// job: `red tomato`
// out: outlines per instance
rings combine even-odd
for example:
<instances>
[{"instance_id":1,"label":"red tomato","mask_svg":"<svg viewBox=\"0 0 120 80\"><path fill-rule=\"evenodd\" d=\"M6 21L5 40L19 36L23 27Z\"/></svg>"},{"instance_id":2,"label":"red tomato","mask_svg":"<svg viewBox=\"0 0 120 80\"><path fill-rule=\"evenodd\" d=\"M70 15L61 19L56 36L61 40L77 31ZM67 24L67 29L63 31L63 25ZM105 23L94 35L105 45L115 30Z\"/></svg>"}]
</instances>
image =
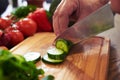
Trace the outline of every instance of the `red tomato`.
<instances>
[{"instance_id":1,"label":"red tomato","mask_svg":"<svg viewBox=\"0 0 120 80\"><path fill-rule=\"evenodd\" d=\"M9 47L9 43L11 42L11 37L7 34L3 33L3 34L0 39L0 46L4 46Z\"/></svg>"},{"instance_id":2,"label":"red tomato","mask_svg":"<svg viewBox=\"0 0 120 80\"><path fill-rule=\"evenodd\" d=\"M23 18L25 19L22 19L16 23L18 30L20 30L23 34L25 37L32 36L35 32L36 34L37 26L36 22L35 22L31 19L27 18Z\"/></svg>"},{"instance_id":3,"label":"red tomato","mask_svg":"<svg viewBox=\"0 0 120 80\"><path fill-rule=\"evenodd\" d=\"M14 27L12 26L10 26L6 28L3 32L0 38L0 46L7 46L5 47L10 48L16 45L22 41L24 40L24 36L23 36L22 32L21 32Z\"/></svg>"},{"instance_id":4,"label":"red tomato","mask_svg":"<svg viewBox=\"0 0 120 80\"><path fill-rule=\"evenodd\" d=\"M5 19L1 18L0 19L0 29L4 29L3 30L11 25L12 21L10 20Z\"/></svg>"},{"instance_id":5,"label":"red tomato","mask_svg":"<svg viewBox=\"0 0 120 80\"><path fill-rule=\"evenodd\" d=\"M7 32L9 32L13 30L18 30L17 27L17 25L13 25L8 27L4 30L5 34Z\"/></svg>"},{"instance_id":6,"label":"red tomato","mask_svg":"<svg viewBox=\"0 0 120 80\"><path fill-rule=\"evenodd\" d=\"M4 37L6 37L10 38L10 41L8 46L11 47L15 46L16 45L25 39L24 38L24 37L22 33L18 30L11 30L13 31L6 32L4 35Z\"/></svg>"},{"instance_id":7,"label":"red tomato","mask_svg":"<svg viewBox=\"0 0 120 80\"><path fill-rule=\"evenodd\" d=\"M3 32L0 28L0 39L1 37L3 33Z\"/></svg>"}]
</instances>

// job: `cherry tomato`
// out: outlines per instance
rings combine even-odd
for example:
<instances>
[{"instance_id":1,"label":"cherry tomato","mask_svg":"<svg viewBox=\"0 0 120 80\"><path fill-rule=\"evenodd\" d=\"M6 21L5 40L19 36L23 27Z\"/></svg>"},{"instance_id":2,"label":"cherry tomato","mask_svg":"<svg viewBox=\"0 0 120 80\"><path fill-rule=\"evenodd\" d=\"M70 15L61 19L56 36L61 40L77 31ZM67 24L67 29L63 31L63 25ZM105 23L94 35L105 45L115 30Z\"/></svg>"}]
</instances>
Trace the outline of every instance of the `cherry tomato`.
<instances>
[{"instance_id":1,"label":"cherry tomato","mask_svg":"<svg viewBox=\"0 0 120 80\"><path fill-rule=\"evenodd\" d=\"M7 34L3 33L1 37L0 38L0 46L4 46L9 47L9 43L11 42L11 37Z\"/></svg>"},{"instance_id":2,"label":"cherry tomato","mask_svg":"<svg viewBox=\"0 0 120 80\"><path fill-rule=\"evenodd\" d=\"M3 30L8 27L12 24L12 20L8 20L6 19L0 18L0 29L4 29Z\"/></svg>"},{"instance_id":3,"label":"cherry tomato","mask_svg":"<svg viewBox=\"0 0 120 80\"><path fill-rule=\"evenodd\" d=\"M25 37L32 36L35 32L36 34L37 26L36 22L35 22L31 19L27 18L23 18L25 19L22 19L16 23L18 30L20 30L23 34Z\"/></svg>"},{"instance_id":4,"label":"cherry tomato","mask_svg":"<svg viewBox=\"0 0 120 80\"><path fill-rule=\"evenodd\" d=\"M8 44L5 45L8 45L6 46L10 48L16 45L25 39L24 38L24 37L22 33L18 30L12 30L8 32L6 32L4 33L3 40L6 39L7 40L8 38L9 41L5 41L3 42ZM6 42L10 42L8 43Z\"/></svg>"},{"instance_id":5,"label":"cherry tomato","mask_svg":"<svg viewBox=\"0 0 120 80\"><path fill-rule=\"evenodd\" d=\"M0 28L0 39L1 37L3 33L3 32Z\"/></svg>"},{"instance_id":6,"label":"cherry tomato","mask_svg":"<svg viewBox=\"0 0 120 80\"><path fill-rule=\"evenodd\" d=\"M7 33L5 32L9 32L13 30L18 30L17 27L17 25L14 25L10 26L6 28L5 28L4 32Z\"/></svg>"}]
</instances>

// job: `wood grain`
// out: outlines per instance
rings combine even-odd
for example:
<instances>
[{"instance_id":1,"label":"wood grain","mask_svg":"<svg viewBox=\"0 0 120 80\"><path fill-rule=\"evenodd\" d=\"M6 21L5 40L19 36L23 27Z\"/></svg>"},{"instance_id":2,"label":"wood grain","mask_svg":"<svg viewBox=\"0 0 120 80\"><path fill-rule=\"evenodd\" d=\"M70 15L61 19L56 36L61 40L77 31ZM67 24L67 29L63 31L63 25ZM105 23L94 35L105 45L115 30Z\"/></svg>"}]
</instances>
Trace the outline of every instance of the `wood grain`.
<instances>
[{"instance_id":1,"label":"wood grain","mask_svg":"<svg viewBox=\"0 0 120 80\"><path fill-rule=\"evenodd\" d=\"M110 43L109 39L108 39L101 37L92 37L79 43L73 46L69 54L63 63L57 65L53 65L44 63L40 60L40 61L36 63L36 66L39 68L43 68L45 71L45 75L51 74L55 76L55 80L105 80L107 79L107 75L109 55L109 49ZM25 40L10 50L12 52L15 54L19 54L24 55L26 53L31 51L40 52L42 56L45 54L46 54L46 50L51 46L56 36L52 33L48 33L48 32L46 33L38 33L33 36L30 37Z\"/></svg>"}]
</instances>

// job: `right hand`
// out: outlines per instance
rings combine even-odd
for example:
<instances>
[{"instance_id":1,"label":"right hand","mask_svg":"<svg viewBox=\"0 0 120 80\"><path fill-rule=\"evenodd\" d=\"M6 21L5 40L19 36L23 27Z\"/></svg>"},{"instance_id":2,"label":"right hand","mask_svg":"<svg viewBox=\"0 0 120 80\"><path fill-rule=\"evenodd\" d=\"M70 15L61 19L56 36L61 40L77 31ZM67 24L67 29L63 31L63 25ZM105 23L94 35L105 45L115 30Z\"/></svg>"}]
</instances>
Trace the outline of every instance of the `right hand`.
<instances>
[{"instance_id":1,"label":"right hand","mask_svg":"<svg viewBox=\"0 0 120 80\"><path fill-rule=\"evenodd\" d=\"M68 28L68 26L70 19L74 19L76 22L81 20L85 17L89 15L91 13L105 4L110 0L62 0L61 2L56 9L55 13L54 11L53 20L53 26L55 34L58 35L64 31Z\"/></svg>"},{"instance_id":2,"label":"right hand","mask_svg":"<svg viewBox=\"0 0 120 80\"><path fill-rule=\"evenodd\" d=\"M116 13L120 13L120 0L111 0L111 6L114 12L115 11Z\"/></svg>"}]
</instances>

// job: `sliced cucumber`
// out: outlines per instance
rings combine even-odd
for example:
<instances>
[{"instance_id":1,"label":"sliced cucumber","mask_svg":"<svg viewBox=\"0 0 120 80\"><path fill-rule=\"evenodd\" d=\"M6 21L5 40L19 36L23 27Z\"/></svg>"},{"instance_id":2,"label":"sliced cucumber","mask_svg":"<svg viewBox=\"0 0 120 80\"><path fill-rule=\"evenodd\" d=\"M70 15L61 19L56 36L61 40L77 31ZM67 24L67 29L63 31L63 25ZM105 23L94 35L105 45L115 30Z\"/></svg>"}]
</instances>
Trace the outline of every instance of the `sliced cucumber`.
<instances>
[{"instance_id":1,"label":"sliced cucumber","mask_svg":"<svg viewBox=\"0 0 120 80\"><path fill-rule=\"evenodd\" d=\"M58 39L55 44L55 46L50 48L47 50L47 54L46 54L42 57L42 61L48 63L53 64L57 64L63 62L69 51L72 45L72 42L67 40L62 39Z\"/></svg>"},{"instance_id":2,"label":"sliced cucumber","mask_svg":"<svg viewBox=\"0 0 120 80\"><path fill-rule=\"evenodd\" d=\"M49 58L57 60L62 60L60 59L64 60L66 56L66 52L65 54L64 51L60 49L57 49L56 47L52 47L48 49L47 52Z\"/></svg>"},{"instance_id":3,"label":"sliced cucumber","mask_svg":"<svg viewBox=\"0 0 120 80\"><path fill-rule=\"evenodd\" d=\"M63 50L65 53L68 53L70 48L71 48L72 44L72 42L64 39L58 39L55 44L56 48Z\"/></svg>"},{"instance_id":4,"label":"sliced cucumber","mask_svg":"<svg viewBox=\"0 0 120 80\"><path fill-rule=\"evenodd\" d=\"M31 61L38 62L36 61L40 60L40 53L38 52L29 52L25 54L24 57L26 61Z\"/></svg>"},{"instance_id":5,"label":"sliced cucumber","mask_svg":"<svg viewBox=\"0 0 120 80\"><path fill-rule=\"evenodd\" d=\"M42 61L46 63L54 64L58 64L63 62L65 60L57 60L49 58L47 54L46 54L42 57Z\"/></svg>"}]
</instances>

